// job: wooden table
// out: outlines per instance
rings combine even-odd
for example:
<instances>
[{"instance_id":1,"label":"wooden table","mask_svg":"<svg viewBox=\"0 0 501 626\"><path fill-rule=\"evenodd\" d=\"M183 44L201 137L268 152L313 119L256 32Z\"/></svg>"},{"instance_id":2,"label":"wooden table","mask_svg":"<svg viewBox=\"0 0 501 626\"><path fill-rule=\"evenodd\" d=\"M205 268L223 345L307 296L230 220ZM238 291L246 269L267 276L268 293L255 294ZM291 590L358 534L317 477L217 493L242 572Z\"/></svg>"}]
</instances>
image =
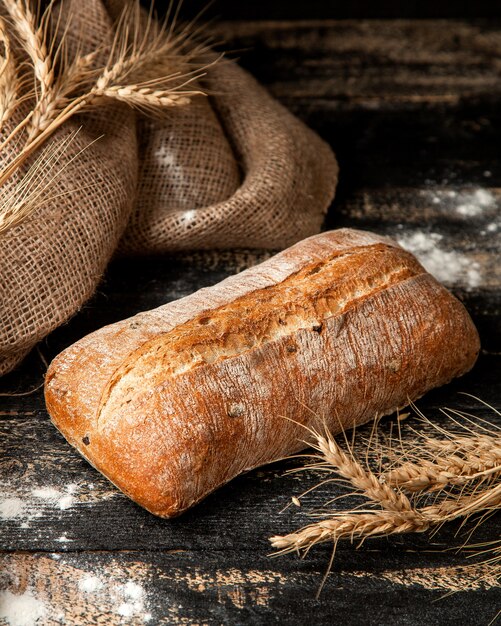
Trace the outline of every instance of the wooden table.
<instances>
[{"instance_id":1,"label":"wooden table","mask_svg":"<svg viewBox=\"0 0 501 626\"><path fill-rule=\"evenodd\" d=\"M158 520L128 500L72 450L49 422L40 388L32 394L0 397L0 589L32 595L31 614L46 610L38 624L332 624L488 624L501 608L501 592L483 564L465 568L467 557L445 548L462 544L457 525L446 526L434 536L420 535L370 541L358 550L349 544L340 545L320 600L314 598L330 557L330 546L319 546L303 560L293 555L270 559L268 536L293 530L309 521L303 508L279 512L292 498L319 481L315 472L283 476L297 461L277 463L240 477L178 520ZM327 219L327 227L354 226L398 237L437 269L470 310L482 334L483 352L475 369L464 378L425 397L418 405L430 418L440 420L439 406L463 408L494 421L496 416L478 401L457 392L467 391L500 408L501 344L501 105L501 23L453 21L324 21L320 22L238 22L217 24L216 33L225 37L228 49L243 50L241 60L279 99L330 142L338 155L341 171L338 194ZM185 295L256 262L264 255L244 251L163 258L116 261L111 265L95 297L69 324L55 332L13 373L0 380L0 392L21 394L42 384L44 364L68 344L99 326ZM499 514L486 520L475 536L476 542L499 538ZM310 508L325 499L325 491L309 498Z\"/></svg>"}]
</instances>

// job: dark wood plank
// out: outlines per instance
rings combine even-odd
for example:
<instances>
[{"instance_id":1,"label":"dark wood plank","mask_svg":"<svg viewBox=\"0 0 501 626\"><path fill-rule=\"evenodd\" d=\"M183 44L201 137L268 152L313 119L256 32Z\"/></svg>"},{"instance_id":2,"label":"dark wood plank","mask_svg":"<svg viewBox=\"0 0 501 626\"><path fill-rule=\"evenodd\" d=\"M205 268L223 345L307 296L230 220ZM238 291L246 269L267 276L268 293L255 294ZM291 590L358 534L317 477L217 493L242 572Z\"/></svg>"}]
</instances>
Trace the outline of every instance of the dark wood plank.
<instances>
[{"instance_id":1,"label":"dark wood plank","mask_svg":"<svg viewBox=\"0 0 501 626\"><path fill-rule=\"evenodd\" d=\"M331 624L340 619L351 624L428 624L454 625L460 621L464 626L490 623L499 607L499 594L492 579L478 582L482 569L467 571L459 565L445 568L437 561L424 568L414 565L412 555L404 553L394 559L392 571L386 569L377 550L365 555L363 565L352 558L354 553L342 550L343 569L334 568L321 598L316 601L315 593L326 563L313 554L306 562L295 558L292 572L284 567L284 562L257 555L251 562L238 553L205 552L203 558L187 549L170 552L143 552L140 556L134 553L34 554L18 554L0 557L1 584L14 594L36 597L36 607L43 610L48 624L66 623L78 626L130 624L298 624L307 616L320 624ZM441 600L452 588L454 593Z\"/></svg>"}]
</instances>

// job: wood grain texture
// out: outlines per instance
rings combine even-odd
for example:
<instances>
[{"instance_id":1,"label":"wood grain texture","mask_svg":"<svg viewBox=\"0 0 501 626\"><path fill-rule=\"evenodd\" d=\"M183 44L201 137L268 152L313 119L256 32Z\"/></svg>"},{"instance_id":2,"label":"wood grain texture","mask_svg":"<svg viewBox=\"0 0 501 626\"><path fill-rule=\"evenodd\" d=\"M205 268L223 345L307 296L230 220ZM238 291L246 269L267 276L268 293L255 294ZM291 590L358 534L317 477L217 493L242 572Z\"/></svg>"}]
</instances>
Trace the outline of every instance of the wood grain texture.
<instances>
[{"instance_id":1,"label":"wood grain texture","mask_svg":"<svg viewBox=\"0 0 501 626\"><path fill-rule=\"evenodd\" d=\"M376 565L381 552L377 549L366 555L366 565L362 568L343 551L345 566L332 572L328 601L317 601L311 592L322 573L324 563L314 556L307 561L295 560L294 572L284 571L283 564L259 556L246 566L239 554L228 555L222 565L220 553L207 551L203 555L187 550L158 553L151 552L119 554L102 553L84 554L51 553L15 554L0 558L2 584L16 594L30 594L42 603L46 624L67 623L78 626L132 624L136 626L143 624L298 624L298 615L315 614L317 623L330 623L341 615L350 613L352 623L405 623L417 618L447 625L457 623L457 615L461 615L463 623L487 622L497 609L495 581L488 579L480 584L475 578L483 572L482 567L468 571L460 565L442 566L439 559L431 558L427 567L416 566L411 555L394 559L391 570ZM445 600L439 598L452 588L457 592Z\"/></svg>"},{"instance_id":2,"label":"wood grain texture","mask_svg":"<svg viewBox=\"0 0 501 626\"><path fill-rule=\"evenodd\" d=\"M121 586L133 580L146 591L140 616L151 612L153 624L273 624L322 623L410 625L489 624L501 606L499 586L476 585L477 575L464 573L465 556L443 548L462 543L455 525L445 526L431 540L426 536L393 538L368 543L357 551L350 545L341 545L320 601L313 599L332 552L327 544L312 551L305 561L293 556L270 560L267 536L288 532L308 522L306 507L279 512L295 496L317 483L319 476L312 472L283 476L297 461L277 463L239 477L178 520L160 521L129 501L74 452L50 424L40 390L32 395L0 398L0 494L26 502L24 514L0 521L0 587L16 593L25 589L47 602L50 617L66 612L69 623L137 623L138 615L119 616L118 607L131 602ZM492 413L459 391L470 392L500 408L501 344L500 230L486 230L499 220L501 177L501 112L498 75L500 23L496 22L362 22L356 23L225 23L217 27L248 68L291 108L332 143L341 164L339 193L328 217L328 227L355 226L398 237L407 232L439 233L445 251L458 251L480 264L481 281L472 288L460 273L448 284L472 313L481 333L484 352L471 374L423 398L418 405L431 419L440 420L439 407L449 405L493 420ZM39 348L47 361L68 345L101 326L186 295L266 258L270 254L243 251L114 261L95 296L70 323L54 332ZM36 350L19 370L0 380L0 392L23 392L40 385L45 367ZM457 211L477 189L487 191L493 198L475 215L463 215ZM96 596L82 591L77 583L89 573L110 582ZM499 515L484 522L475 540L485 541L499 536ZM312 492L307 508L319 506L330 492Z\"/></svg>"},{"instance_id":3,"label":"wood grain texture","mask_svg":"<svg viewBox=\"0 0 501 626\"><path fill-rule=\"evenodd\" d=\"M447 0L420 0L420 2L402 2L398 0L386 0L376 3L369 0L353 0L349 3L338 0L310 0L307 5L297 0L256 0L244 3L236 3L231 0L220 0L204 9L204 17L211 18L243 21L254 20L275 20L280 22L286 20L322 19L421 18L476 18L485 17L495 18L500 16L500 8L488 0L479 0L475 3L459 0L452 3ZM200 13L200 4L198 0L184 0L180 13L188 18L195 18ZM159 11L165 13L167 6L164 0L156 0L155 6ZM143 4L149 6L147 0L142 0Z\"/></svg>"}]
</instances>

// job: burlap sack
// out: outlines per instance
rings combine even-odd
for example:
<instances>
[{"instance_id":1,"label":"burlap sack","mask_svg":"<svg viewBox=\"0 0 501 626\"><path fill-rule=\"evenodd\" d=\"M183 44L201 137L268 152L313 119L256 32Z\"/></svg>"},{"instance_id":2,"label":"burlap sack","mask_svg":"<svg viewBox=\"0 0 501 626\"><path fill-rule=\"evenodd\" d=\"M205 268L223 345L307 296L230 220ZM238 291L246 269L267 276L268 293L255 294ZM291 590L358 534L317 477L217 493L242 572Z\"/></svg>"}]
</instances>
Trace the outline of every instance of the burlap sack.
<instances>
[{"instance_id":1,"label":"burlap sack","mask_svg":"<svg viewBox=\"0 0 501 626\"><path fill-rule=\"evenodd\" d=\"M319 231L326 211L333 197L337 180L337 163L328 145L266 92L248 73L230 61L222 61L210 70L206 81L207 93L216 94L204 102L171 112L163 122L143 123L140 150L140 174L136 206L120 246L121 252L134 254L199 249L244 247L259 248L282 248Z\"/></svg>"},{"instance_id":2,"label":"burlap sack","mask_svg":"<svg viewBox=\"0 0 501 626\"><path fill-rule=\"evenodd\" d=\"M189 106L171 109L162 120L148 120L115 101L65 123L51 140L58 142L81 125L81 130L57 165L60 172L49 192L55 199L36 210L30 218L0 237L0 375L12 369L38 341L74 314L93 293L108 262L118 245L122 254L155 253L180 250L242 247L281 248L318 231L336 187L337 167L333 154L323 141L270 96L253 78L232 62L224 61L211 68L205 84L211 97L197 99ZM124 0L66 0L52 8L56 12L61 5L61 20L54 20L69 42L69 54L79 46L81 54L101 48L112 39L113 27L111 17L117 17ZM0 200L13 190L26 167L0 188ZM14 154L13 144L0 155L0 167L9 162ZM23 116L20 111L0 133L0 141ZM139 153L136 138L136 117L140 136ZM133 209L131 220L119 246L119 242ZM86 147L75 161L72 157ZM140 177L137 183L139 155Z\"/></svg>"},{"instance_id":3,"label":"burlap sack","mask_svg":"<svg viewBox=\"0 0 501 626\"><path fill-rule=\"evenodd\" d=\"M47 193L52 196L61 195L38 210L27 220L0 237L0 375L12 369L40 339L69 318L92 294L121 236L132 208L137 172L137 151L134 113L125 105L109 104L65 123L52 139L56 142L82 126L81 130L61 158L57 168L67 167L54 181ZM112 26L100 0L76 0L64 4L61 23L66 24L64 18L66 11L71 11L69 41L75 41L87 32L81 43L83 52L93 49L109 40ZM18 174L0 188L1 197L5 197L19 180ZM0 155L0 168L9 162L15 149L12 145ZM23 115L19 111L1 133L2 140ZM71 163L72 158L85 147L83 153ZM102 135L101 139L89 147L90 143Z\"/></svg>"}]
</instances>

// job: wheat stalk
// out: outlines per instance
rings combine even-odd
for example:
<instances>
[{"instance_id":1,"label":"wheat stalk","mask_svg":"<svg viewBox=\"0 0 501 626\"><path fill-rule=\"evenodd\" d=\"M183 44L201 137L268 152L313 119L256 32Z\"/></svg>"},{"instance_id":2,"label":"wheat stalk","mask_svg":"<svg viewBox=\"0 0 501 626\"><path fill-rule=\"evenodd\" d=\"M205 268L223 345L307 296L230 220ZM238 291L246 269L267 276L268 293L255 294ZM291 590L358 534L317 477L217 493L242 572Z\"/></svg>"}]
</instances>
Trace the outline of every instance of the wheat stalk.
<instances>
[{"instance_id":1,"label":"wheat stalk","mask_svg":"<svg viewBox=\"0 0 501 626\"><path fill-rule=\"evenodd\" d=\"M394 510L333 513L328 519L318 521L295 532L282 536L274 536L270 538L271 545L283 553L309 548L318 543L327 542L336 542L342 539L354 540L378 536L387 536L391 534L401 534L413 532L424 532L436 525L485 510L499 507L501 503L501 484L492 489L477 495L442 501L440 504L400 511Z\"/></svg>"},{"instance_id":2,"label":"wheat stalk","mask_svg":"<svg viewBox=\"0 0 501 626\"><path fill-rule=\"evenodd\" d=\"M63 157L74 140L79 131L77 130L60 139L49 144L43 149L37 158L15 186L9 189L6 193L0 190L0 204L2 208L0 215L0 234L23 221L36 210L53 201L65 193L54 195L51 191L53 181L65 171L71 164L88 146L77 152L69 159L63 162ZM72 193L70 189L66 193Z\"/></svg>"},{"instance_id":3,"label":"wheat stalk","mask_svg":"<svg viewBox=\"0 0 501 626\"><path fill-rule=\"evenodd\" d=\"M501 465L499 461L499 438L496 429L490 436L467 427L472 436L447 432L442 427L434 427L446 437L440 439L420 434L410 428L413 433L418 435L418 443L404 439L399 431L398 445L394 445L391 437L383 443L370 440L365 465L355 456L352 445L346 453L330 434L322 435L314 431L314 449L321 453L312 457L313 463L305 467L333 472L350 484L356 495L363 495L368 501L369 509L352 509L315 514L316 521L295 532L270 538L271 545L281 554L309 549L318 543L331 542L336 546L339 540L362 540L373 537L414 532L423 532L440 527L443 523L477 514L485 515L501 509ZM437 499L431 505L426 495L431 489L439 492ZM501 547L497 546L493 552L492 563L499 564ZM370 463L378 461L380 469L378 475L370 469ZM388 471L381 461L386 458L391 460L392 469ZM412 501L403 494L403 488L414 493ZM375 504L382 510L374 509Z\"/></svg>"}]
</instances>

